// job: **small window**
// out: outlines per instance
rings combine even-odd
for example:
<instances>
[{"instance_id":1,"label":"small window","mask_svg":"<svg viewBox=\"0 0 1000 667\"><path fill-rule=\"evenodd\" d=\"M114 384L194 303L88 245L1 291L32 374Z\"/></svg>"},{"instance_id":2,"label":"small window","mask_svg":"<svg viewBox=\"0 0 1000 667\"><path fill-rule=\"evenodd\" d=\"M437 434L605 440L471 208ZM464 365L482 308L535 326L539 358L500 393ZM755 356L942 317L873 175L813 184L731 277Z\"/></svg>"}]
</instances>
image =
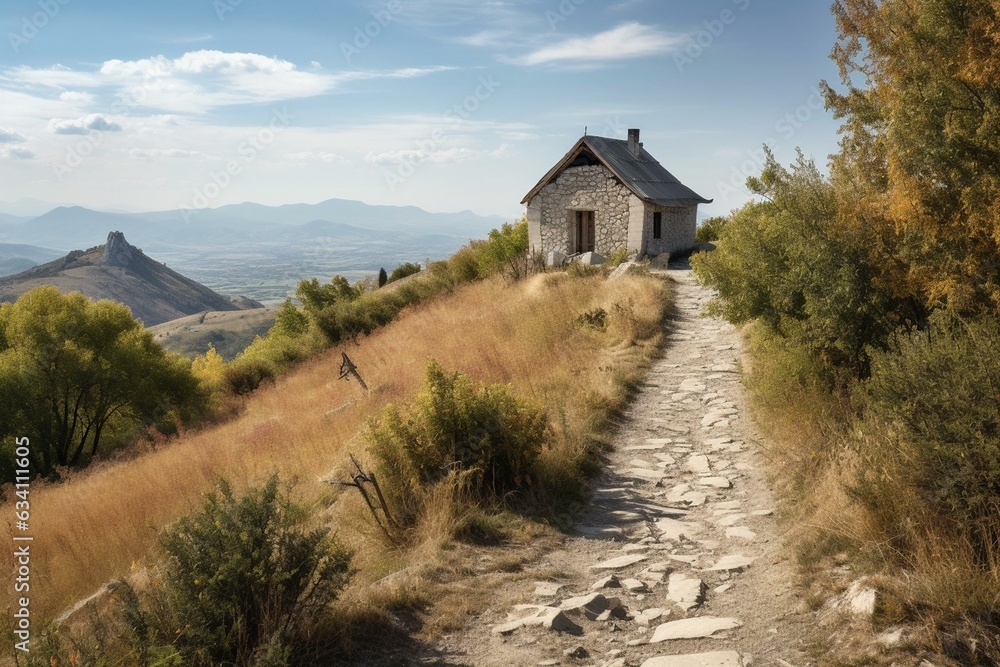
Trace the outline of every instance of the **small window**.
<instances>
[{"instance_id":1,"label":"small window","mask_svg":"<svg viewBox=\"0 0 1000 667\"><path fill-rule=\"evenodd\" d=\"M661 239L662 229L662 212L653 212L653 239Z\"/></svg>"}]
</instances>

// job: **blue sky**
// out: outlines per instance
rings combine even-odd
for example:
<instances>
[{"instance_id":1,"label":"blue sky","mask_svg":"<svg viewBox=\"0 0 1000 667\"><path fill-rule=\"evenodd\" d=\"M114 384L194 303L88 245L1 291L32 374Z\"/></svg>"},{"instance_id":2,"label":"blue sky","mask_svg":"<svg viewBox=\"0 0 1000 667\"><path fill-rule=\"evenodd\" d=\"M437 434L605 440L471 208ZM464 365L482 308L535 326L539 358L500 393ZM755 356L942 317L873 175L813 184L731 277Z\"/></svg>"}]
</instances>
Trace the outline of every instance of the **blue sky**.
<instances>
[{"instance_id":1,"label":"blue sky","mask_svg":"<svg viewBox=\"0 0 1000 667\"><path fill-rule=\"evenodd\" d=\"M110 0L11 0L0 11L0 202L26 197L114 210L151 210L211 207L244 201L276 204L344 198L379 204L412 204L434 211L474 210L479 213L518 216L521 198L588 128L589 133L624 138L627 128L640 127L646 148L682 181L716 203L702 208L709 214L725 213L748 199L741 181L759 165L761 144L771 143L781 161L790 162L798 145L822 165L836 148L836 123L821 106L817 82L838 77L828 55L836 37L827 2L792 0L484 0L349 0L334 2L259 0Z\"/></svg>"}]
</instances>

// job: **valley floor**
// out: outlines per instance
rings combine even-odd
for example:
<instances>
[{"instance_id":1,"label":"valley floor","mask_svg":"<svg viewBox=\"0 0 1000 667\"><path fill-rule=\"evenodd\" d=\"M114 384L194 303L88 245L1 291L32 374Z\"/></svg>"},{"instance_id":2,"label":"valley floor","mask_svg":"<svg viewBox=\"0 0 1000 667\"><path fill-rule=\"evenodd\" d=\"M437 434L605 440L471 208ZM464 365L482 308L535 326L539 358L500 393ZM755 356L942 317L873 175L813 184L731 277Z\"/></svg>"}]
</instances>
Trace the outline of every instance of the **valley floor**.
<instances>
[{"instance_id":1,"label":"valley floor","mask_svg":"<svg viewBox=\"0 0 1000 667\"><path fill-rule=\"evenodd\" d=\"M697 284L689 268L668 272L675 285L676 302L664 354L655 362L626 415L589 505L571 537L524 570L525 576L498 589L489 611L471 620L463 631L442 637L419 661L424 664L492 666L581 664L613 666L682 667L803 666L810 663L806 644L814 618L793 587L794 564L787 559L761 454L755 447L738 371L741 343L737 330L725 322L700 316L710 294Z\"/></svg>"}]
</instances>

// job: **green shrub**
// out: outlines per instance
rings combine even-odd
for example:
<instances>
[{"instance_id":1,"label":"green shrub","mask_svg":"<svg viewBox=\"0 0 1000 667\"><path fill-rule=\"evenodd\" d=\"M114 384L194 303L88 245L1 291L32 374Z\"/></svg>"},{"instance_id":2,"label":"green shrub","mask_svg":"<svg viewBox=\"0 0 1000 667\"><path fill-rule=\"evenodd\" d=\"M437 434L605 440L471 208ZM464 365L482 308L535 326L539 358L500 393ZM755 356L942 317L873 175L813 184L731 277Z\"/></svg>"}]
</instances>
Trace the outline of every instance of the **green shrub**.
<instances>
[{"instance_id":1,"label":"green shrub","mask_svg":"<svg viewBox=\"0 0 1000 667\"><path fill-rule=\"evenodd\" d=\"M507 385L492 385L476 388L468 377L460 373L447 373L433 360L427 367L426 389L406 411L391 405L369 424L368 434L379 477L383 480L391 504L403 523L412 522L418 514L421 490L454 474L461 478L465 489L474 500L494 500L530 488L532 468L549 434L548 418L539 407L515 396Z\"/></svg>"},{"instance_id":2,"label":"green shrub","mask_svg":"<svg viewBox=\"0 0 1000 667\"><path fill-rule=\"evenodd\" d=\"M604 308L598 307L583 313L577 317L577 323L584 326L600 331L606 331L608 324L608 313Z\"/></svg>"},{"instance_id":3,"label":"green shrub","mask_svg":"<svg viewBox=\"0 0 1000 667\"><path fill-rule=\"evenodd\" d=\"M696 231L696 241L699 243L707 243L714 242L720 239L721 232L730 218L721 216L716 216L707 219L700 224Z\"/></svg>"},{"instance_id":4,"label":"green shrub","mask_svg":"<svg viewBox=\"0 0 1000 667\"><path fill-rule=\"evenodd\" d=\"M889 453L890 474L905 479L915 487L922 502L945 526L950 526L972 542L985 565L1000 542L1000 322L988 316L974 321L961 321L943 312L935 313L929 331L900 336L891 351L874 355L872 378L866 383L869 415L892 425L898 432L898 448Z\"/></svg>"},{"instance_id":5,"label":"green shrub","mask_svg":"<svg viewBox=\"0 0 1000 667\"><path fill-rule=\"evenodd\" d=\"M405 263L396 267L388 276L388 283L390 283L420 272L421 268L420 264L414 263Z\"/></svg>"},{"instance_id":6,"label":"green shrub","mask_svg":"<svg viewBox=\"0 0 1000 667\"><path fill-rule=\"evenodd\" d=\"M282 490L276 477L238 499L224 480L208 497L200 513L183 518L161 538L167 557L161 584L150 591L154 598L141 605L137 599L126 605L134 634L151 645L173 644L187 665L283 665L302 660L309 632L350 577L350 555L323 529L305 529L303 510L290 501L287 489Z\"/></svg>"},{"instance_id":7,"label":"green shrub","mask_svg":"<svg viewBox=\"0 0 1000 667\"><path fill-rule=\"evenodd\" d=\"M604 265L606 268L613 269L619 266L628 260L628 251L626 247L620 247L611 253L608 257Z\"/></svg>"},{"instance_id":8,"label":"green shrub","mask_svg":"<svg viewBox=\"0 0 1000 667\"><path fill-rule=\"evenodd\" d=\"M224 374L225 385L230 394L238 396L244 396L250 394L266 382L272 382L276 376L276 372L273 366L265 362L251 359L237 359L226 367Z\"/></svg>"}]
</instances>

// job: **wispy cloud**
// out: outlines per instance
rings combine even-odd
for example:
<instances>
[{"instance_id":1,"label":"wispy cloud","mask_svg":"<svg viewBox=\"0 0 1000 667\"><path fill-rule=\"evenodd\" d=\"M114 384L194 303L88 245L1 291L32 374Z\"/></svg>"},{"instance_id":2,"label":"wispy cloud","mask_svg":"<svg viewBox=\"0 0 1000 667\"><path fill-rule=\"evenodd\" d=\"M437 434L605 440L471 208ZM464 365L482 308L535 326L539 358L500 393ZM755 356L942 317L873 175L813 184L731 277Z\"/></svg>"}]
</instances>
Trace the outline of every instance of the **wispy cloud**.
<instances>
[{"instance_id":1,"label":"wispy cloud","mask_svg":"<svg viewBox=\"0 0 1000 667\"><path fill-rule=\"evenodd\" d=\"M16 67L0 71L0 87L25 89L65 89L60 98L84 102L92 100L93 91L109 91L117 97L119 104L129 108L151 108L180 113L202 113L217 107L257 103L269 103L317 96L331 92L351 82L380 79L410 79L457 68L447 66L411 67L401 69L329 72L316 68L311 71L301 71L291 61L252 53L201 50L186 53L176 59L161 55L137 60L107 60L95 71L75 71L61 65L45 68Z\"/></svg>"},{"instance_id":2,"label":"wispy cloud","mask_svg":"<svg viewBox=\"0 0 1000 667\"><path fill-rule=\"evenodd\" d=\"M408 163L421 163L425 162L443 164L457 163L484 157L506 157L509 153L509 147L505 144L494 150L475 150L465 147L458 147L433 151L410 149L383 152L379 153L368 153L365 157L366 161L380 166L397 165Z\"/></svg>"},{"instance_id":3,"label":"wispy cloud","mask_svg":"<svg viewBox=\"0 0 1000 667\"><path fill-rule=\"evenodd\" d=\"M640 5L645 4L647 0L621 0L612 4L607 9L612 12L618 12L630 9Z\"/></svg>"},{"instance_id":4,"label":"wispy cloud","mask_svg":"<svg viewBox=\"0 0 1000 667\"><path fill-rule=\"evenodd\" d=\"M479 0L410 0L403 3L405 10L398 15L397 20L429 28L467 26L505 26L509 29L518 29L539 23L543 12L542 5L539 0L489 0L484 2ZM373 9L380 9L385 6L384 0L371 0L368 5Z\"/></svg>"},{"instance_id":5,"label":"wispy cloud","mask_svg":"<svg viewBox=\"0 0 1000 667\"><path fill-rule=\"evenodd\" d=\"M579 65L596 66L618 60L638 58L673 52L685 44L685 36L663 32L654 27L634 22L629 22L604 32L589 36L569 38L557 43L540 48L513 61L526 66L548 65Z\"/></svg>"},{"instance_id":6,"label":"wispy cloud","mask_svg":"<svg viewBox=\"0 0 1000 667\"><path fill-rule=\"evenodd\" d=\"M160 149L156 148L152 149L140 149L136 148L128 150L130 157L137 159L151 159L162 158L185 159L193 159L200 160L207 159L209 156L200 151L195 151L180 149Z\"/></svg>"},{"instance_id":7,"label":"wispy cloud","mask_svg":"<svg viewBox=\"0 0 1000 667\"><path fill-rule=\"evenodd\" d=\"M0 159L23 160L34 159L36 156L34 152L28 149L18 146L8 146L0 148Z\"/></svg>"},{"instance_id":8,"label":"wispy cloud","mask_svg":"<svg viewBox=\"0 0 1000 667\"><path fill-rule=\"evenodd\" d=\"M162 40L167 43L180 44L196 43L210 41L214 39L214 35L210 33L187 36L181 36Z\"/></svg>"}]
</instances>

